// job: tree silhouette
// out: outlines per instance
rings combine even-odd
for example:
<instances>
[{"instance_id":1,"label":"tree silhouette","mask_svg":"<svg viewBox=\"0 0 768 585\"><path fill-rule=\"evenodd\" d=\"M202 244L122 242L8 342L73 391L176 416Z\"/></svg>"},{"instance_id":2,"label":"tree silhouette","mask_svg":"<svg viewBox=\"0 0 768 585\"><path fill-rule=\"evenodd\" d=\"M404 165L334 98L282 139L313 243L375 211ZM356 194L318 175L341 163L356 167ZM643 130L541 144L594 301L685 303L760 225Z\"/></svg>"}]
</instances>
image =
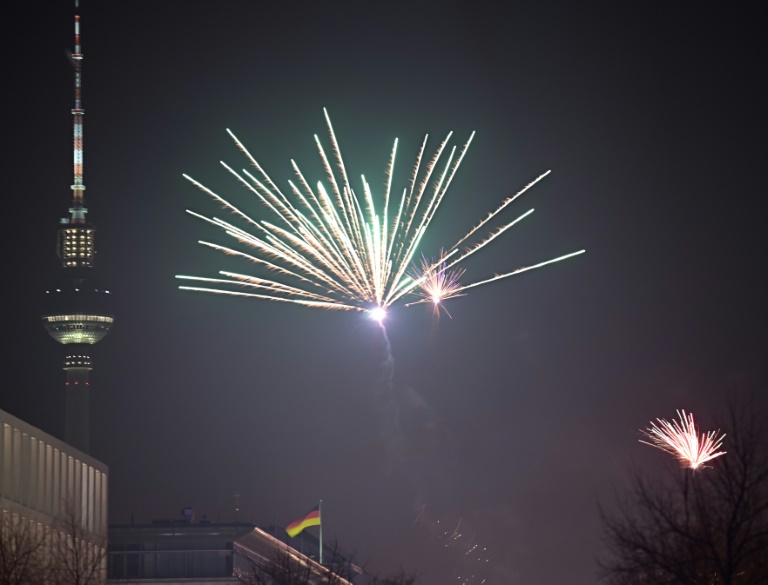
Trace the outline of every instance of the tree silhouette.
<instances>
[{"instance_id":1,"label":"tree silhouette","mask_svg":"<svg viewBox=\"0 0 768 585\"><path fill-rule=\"evenodd\" d=\"M612 585L648 584L713 585L756 585L768 583L768 429L765 418L756 408L754 400L742 401L731 399L726 416L719 426L728 434L723 448L728 452L705 468L694 471L670 464L664 477L652 480L636 470L632 477L628 494L617 496L617 510L611 513L600 507L606 553L599 561L601 579Z\"/></svg>"},{"instance_id":2,"label":"tree silhouette","mask_svg":"<svg viewBox=\"0 0 768 585\"><path fill-rule=\"evenodd\" d=\"M50 569L51 581L53 585L100 585L106 582L106 553L107 545L106 538L100 538L93 535L84 528L79 507L71 502L66 502L64 515L52 524L52 533Z\"/></svg>"},{"instance_id":3,"label":"tree silhouette","mask_svg":"<svg viewBox=\"0 0 768 585\"><path fill-rule=\"evenodd\" d=\"M84 528L77 506L66 502L63 516L47 526L21 515L21 510L0 510L0 585L101 585L106 582L106 539L96 537Z\"/></svg>"},{"instance_id":4,"label":"tree silhouette","mask_svg":"<svg viewBox=\"0 0 768 585\"><path fill-rule=\"evenodd\" d=\"M42 585L47 575L46 567L47 559L44 549L45 540L43 531L32 521L10 510L0 510L0 584L5 585Z\"/></svg>"}]
</instances>

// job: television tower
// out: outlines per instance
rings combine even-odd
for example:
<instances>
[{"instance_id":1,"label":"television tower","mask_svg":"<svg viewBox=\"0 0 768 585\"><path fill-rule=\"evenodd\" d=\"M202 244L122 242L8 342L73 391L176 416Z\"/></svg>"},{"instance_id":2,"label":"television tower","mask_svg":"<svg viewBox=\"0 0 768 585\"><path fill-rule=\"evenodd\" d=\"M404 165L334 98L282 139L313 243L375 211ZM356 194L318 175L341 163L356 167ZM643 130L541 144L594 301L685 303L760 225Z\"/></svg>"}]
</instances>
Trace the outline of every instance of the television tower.
<instances>
[{"instance_id":1,"label":"television tower","mask_svg":"<svg viewBox=\"0 0 768 585\"><path fill-rule=\"evenodd\" d=\"M74 18L74 52L70 55L74 72L74 108L70 111L73 115L74 179L72 186L72 205L69 209L69 216L61 219L58 228L57 249L60 265L55 282L45 293L43 324L49 334L67 349L63 367L66 374L65 442L88 454L90 446L89 403L90 386L89 374L93 367L89 347L102 339L109 331L113 323L110 292L95 279L95 228L86 221L87 209L84 202L83 163L83 124L84 112L81 99L82 81L81 71L83 58L80 42L80 17L76 14ZM79 8L79 1L75 0L75 8Z\"/></svg>"}]
</instances>

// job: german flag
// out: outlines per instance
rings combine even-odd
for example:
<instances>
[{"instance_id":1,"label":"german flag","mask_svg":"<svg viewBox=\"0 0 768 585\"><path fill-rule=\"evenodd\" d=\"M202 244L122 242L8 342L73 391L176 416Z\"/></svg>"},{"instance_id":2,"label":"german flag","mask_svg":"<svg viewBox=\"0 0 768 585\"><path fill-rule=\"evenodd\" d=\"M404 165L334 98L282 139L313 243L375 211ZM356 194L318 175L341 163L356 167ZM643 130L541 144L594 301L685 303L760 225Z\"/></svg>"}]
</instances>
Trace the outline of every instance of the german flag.
<instances>
[{"instance_id":1,"label":"german flag","mask_svg":"<svg viewBox=\"0 0 768 585\"><path fill-rule=\"evenodd\" d=\"M289 524L286 528L286 530L290 537L295 537L306 528L312 526L317 526L321 524L319 504L314 507L303 517Z\"/></svg>"}]
</instances>

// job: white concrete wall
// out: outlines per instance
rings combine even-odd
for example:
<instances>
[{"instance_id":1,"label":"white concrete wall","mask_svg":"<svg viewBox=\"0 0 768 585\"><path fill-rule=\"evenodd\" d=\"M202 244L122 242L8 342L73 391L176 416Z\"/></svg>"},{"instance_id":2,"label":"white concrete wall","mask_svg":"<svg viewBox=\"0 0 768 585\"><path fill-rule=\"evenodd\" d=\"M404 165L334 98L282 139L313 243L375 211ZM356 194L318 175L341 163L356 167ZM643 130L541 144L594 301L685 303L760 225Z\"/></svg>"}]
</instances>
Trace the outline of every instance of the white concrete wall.
<instances>
[{"instance_id":1,"label":"white concrete wall","mask_svg":"<svg viewBox=\"0 0 768 585\"><path fill-rule=\"evenodd\" d=\"M79 527L93 537L92 542L106 542L108 531L108 468L103 463L13 416L0 409L0 510L7 510L49 527L57 520L66 520L71 512L77 512Z\"/></svg>"}]
</instances>

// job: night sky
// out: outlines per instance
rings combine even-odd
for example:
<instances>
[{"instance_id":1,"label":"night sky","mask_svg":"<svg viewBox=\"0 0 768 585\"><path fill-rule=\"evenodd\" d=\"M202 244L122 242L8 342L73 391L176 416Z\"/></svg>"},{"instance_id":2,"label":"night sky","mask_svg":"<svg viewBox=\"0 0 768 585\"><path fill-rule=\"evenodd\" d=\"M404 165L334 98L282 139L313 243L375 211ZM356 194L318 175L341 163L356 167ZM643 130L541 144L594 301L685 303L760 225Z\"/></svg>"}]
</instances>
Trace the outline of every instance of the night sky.
<instances>
[{"instance_id":1,"label":"night sky","mask_svg":"<svg viewBox=\"0 0 768 585\"><path fill-rule=\"evenodd\" d=\"M98 264L118 301L115 327L93 351L92 454L110 467L110 523L176 517L186 505L216 521L242 520L286 526L323 498L324 538L334 538L374 572L417 571L426 585L463 582L588 585L595 582L601 535L597 507L623 488L631 466L656 474L668 456L638 443L639 429L684 407L706 426L722 412L729 395L756 392L760 409L766 406L764 238L764 50L759 18L744 7L684 3L655 7L646 3L393 3L135 2L82 0L86 204L97 231ZM446 304L452 316L435 319L428 306L394 307L386 324L394 358L393 398L400 412L397 429L385 429L378 391L383 346L377 325L362 315L180 291L175 274L216 275L217 270L249 266L197 245L199 239L228 242L184 210L220 216L218 206L181 176L186 172L260 218L267 214L219 164L248 165L224 130L232 129L279 184L290 178L293 157L314 183L322 177L312 135L327 139L322 108L328 108L353 182L362 174L381 192L391 142L400 139L395 184L403 185L425 133L436 142L452 129L457 143L478 132L420 250L431 256L449 245L519 188L549 168L553 173L503 214L509 220L532 207L537 211L465 265L477 280L585 247L586 255L487 286ZM72 3L16 3L8 15L4 89L6 126L4 254L7 345L0 407L56 436L64 435L62 349L47 336L40 322L40 297L55 266L56 224L70 206L72 175L72 70L65 55L72 46Z\"/></svg>"}]
</instances>

